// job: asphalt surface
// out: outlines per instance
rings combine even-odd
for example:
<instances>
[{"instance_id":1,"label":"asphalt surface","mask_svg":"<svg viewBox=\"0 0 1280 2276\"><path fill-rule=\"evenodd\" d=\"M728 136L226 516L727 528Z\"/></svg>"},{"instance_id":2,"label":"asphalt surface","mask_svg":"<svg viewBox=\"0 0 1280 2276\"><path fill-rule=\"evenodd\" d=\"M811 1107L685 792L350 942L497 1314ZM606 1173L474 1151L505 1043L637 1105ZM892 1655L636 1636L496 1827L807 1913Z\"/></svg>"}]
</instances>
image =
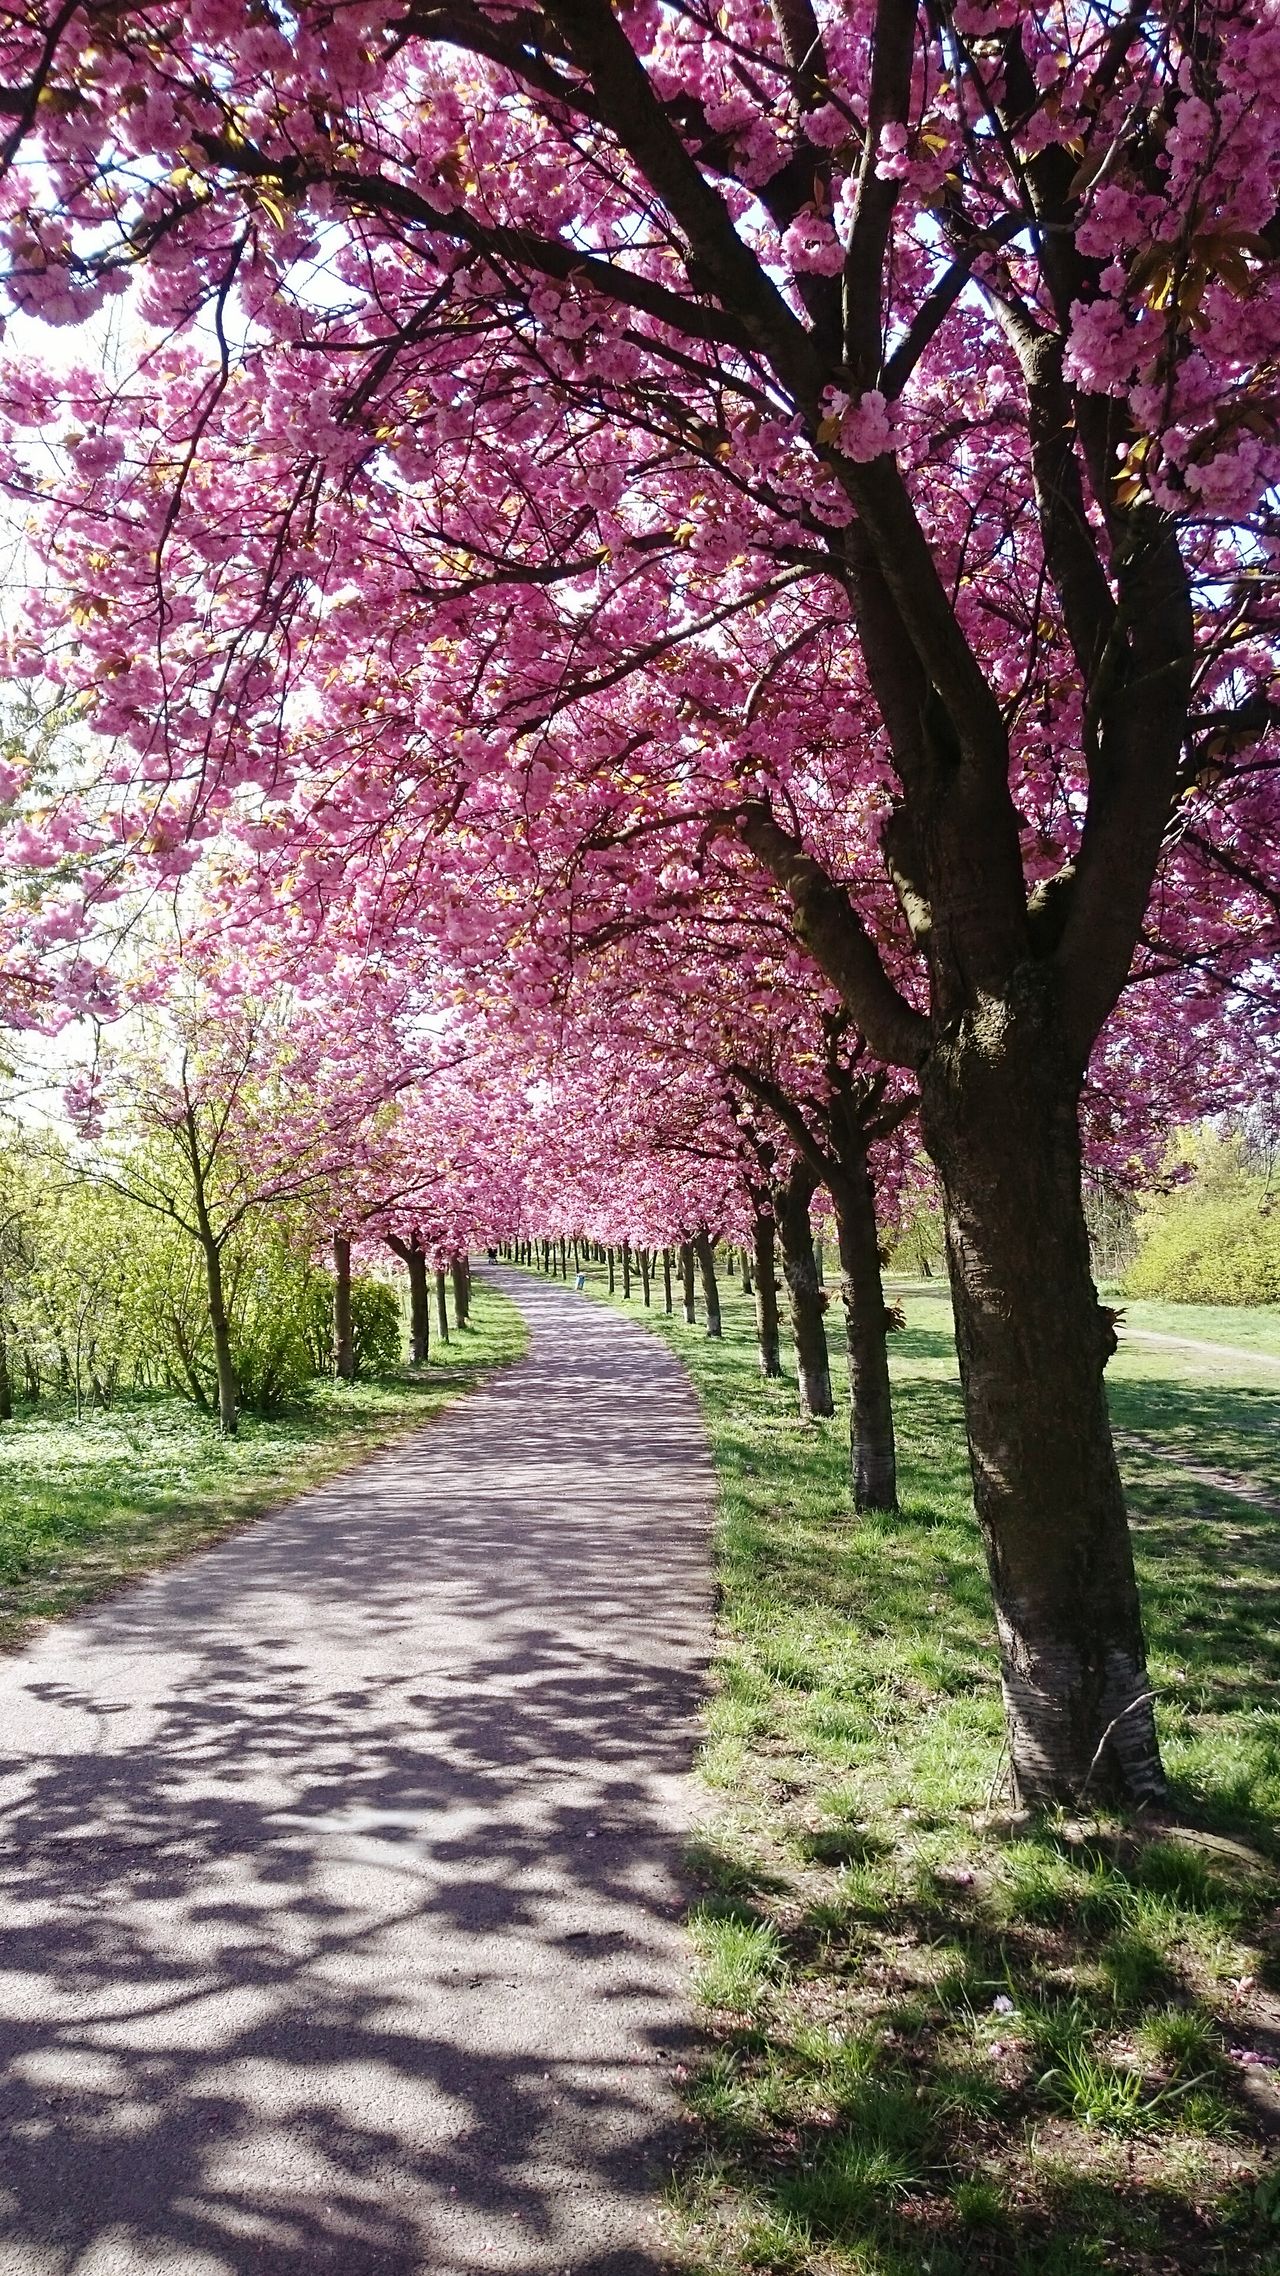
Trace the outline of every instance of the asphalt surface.
<instances>
[{"instance_id":1,"label":"asphalt surface","mask_svg":"<svg viewBox=\"0 0 1280 2276\"><path fill-rule=\"evenodd\" d=\"M502 1273L534 1330L530 1355L406 1444L40 1640L0 1669L0 2271L7 2276L457 2276L479 2270L648 2276L665 2266L659 2193L681 2130L671 2072L688 2048L680 1854L694 1804L689 1772L708 1641L710 1464L694 1403L678 1365L656 1341L585 1296Z\"/></svg>"}]
</instances>

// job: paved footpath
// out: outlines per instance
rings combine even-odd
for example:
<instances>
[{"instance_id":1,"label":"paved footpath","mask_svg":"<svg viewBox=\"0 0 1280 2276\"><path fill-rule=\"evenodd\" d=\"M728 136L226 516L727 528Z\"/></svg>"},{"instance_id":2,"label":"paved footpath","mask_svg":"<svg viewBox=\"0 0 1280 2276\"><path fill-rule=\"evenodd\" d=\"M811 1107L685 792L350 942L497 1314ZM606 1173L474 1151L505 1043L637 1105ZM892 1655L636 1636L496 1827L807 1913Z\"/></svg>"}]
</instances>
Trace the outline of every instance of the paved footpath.
<instances>
[{"instance_id":1,"label":"paved footpath","mask_svg":"<svg viewBox=\"0 0 1280 2276\"><path fill-rule=\"evenodd\" d=\"M4 2276L443 2276L502 2269L528 2276L650 2276L664 2265L658 2196L680 2128L670 2073L687 2041L679 1852L694 1802L689 1772L709 1631L710 1462L692 1397L673 1357L626 1320L560 1287L500 1273L534 1330L530 1355L406 1444L0 1662L0 2269Z\"/></svg>"}]
</instances>

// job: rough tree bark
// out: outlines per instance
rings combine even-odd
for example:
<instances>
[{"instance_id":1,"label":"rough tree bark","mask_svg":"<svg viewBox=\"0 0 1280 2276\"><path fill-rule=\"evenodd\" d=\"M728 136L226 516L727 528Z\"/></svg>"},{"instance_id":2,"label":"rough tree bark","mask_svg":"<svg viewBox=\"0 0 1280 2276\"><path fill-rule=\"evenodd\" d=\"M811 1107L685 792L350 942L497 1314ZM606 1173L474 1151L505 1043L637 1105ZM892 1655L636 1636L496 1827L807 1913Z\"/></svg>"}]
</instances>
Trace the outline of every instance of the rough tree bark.
<instances>
[{"instance_id":1,"label":"rough tree bark","mask_svg":"<svg viewBox=\"0 0 1280 2276\"><path fill-rule=\"evenodd\" d=\"M1017 1794L1027 1803L1089 1792L1157 1803L1164 1795L1124 1496L1109 1424L1103 1370L1116 1345L1113 1324L1096 1299L1080 1192L1079 1081L1047 1036L1033 1049L1011 1020L981 1034L961 1030L922 1070L924 1132L944 1188L948 1258L977 1513L986 1545L1001 1649L1002 1679ZM1052 1024L1052 1007L1031 996L1017 1019Z\"/></svg>"},{"instance_id":2,"label":"rough tree bark","mask_svg":"<svg viewBox=\"0 0 1280 2276\"><path fill-rule=\"evenodd\" d=\"M672 1264L670 1247L663 1247L662 1260L664 1299L664 1311L667 1316L672 1316L674 1308L673 1301Z\"/></svg>"},{"instance_id":3,"label":"rough tree bark","mask_svg":"<svg viewBox=\"0 0 1280 2276\"><path fill-rule=\"evenodd\" d=\"M450 1340L446 1273L441 1269L437 1269L435 1276L438 1327L441 1341L447 1345Z\"/></svg>"}]
</instances>

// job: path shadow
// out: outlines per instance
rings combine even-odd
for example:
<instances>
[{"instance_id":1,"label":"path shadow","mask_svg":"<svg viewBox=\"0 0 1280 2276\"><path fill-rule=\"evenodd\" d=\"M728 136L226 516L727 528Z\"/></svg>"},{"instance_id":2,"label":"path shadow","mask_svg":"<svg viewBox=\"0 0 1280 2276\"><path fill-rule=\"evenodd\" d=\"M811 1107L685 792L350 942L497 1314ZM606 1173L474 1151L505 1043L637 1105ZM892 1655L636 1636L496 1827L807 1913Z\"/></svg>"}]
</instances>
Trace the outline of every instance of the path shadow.
<instances>
[{"instance_id":1,"label":"path shadow","mask_svg":"<svg viewBox=\"0 0 1280 2276\"><path fill-rule=\"evenodd\" d=\"M6 1671L0 1875L6 1918L0 2154L0 2270L6 2275L393 2276L487 2267L645 2276L665 2265L652 2208L678 2141L668 2073L685 2048L679 1985L685 1791L703 1679L709 1603L705 1453L693 1405L675 1363L606 1315L535 1287L532 1354L417 1440L60 1632Z\"/></svg>"}]
</instances>

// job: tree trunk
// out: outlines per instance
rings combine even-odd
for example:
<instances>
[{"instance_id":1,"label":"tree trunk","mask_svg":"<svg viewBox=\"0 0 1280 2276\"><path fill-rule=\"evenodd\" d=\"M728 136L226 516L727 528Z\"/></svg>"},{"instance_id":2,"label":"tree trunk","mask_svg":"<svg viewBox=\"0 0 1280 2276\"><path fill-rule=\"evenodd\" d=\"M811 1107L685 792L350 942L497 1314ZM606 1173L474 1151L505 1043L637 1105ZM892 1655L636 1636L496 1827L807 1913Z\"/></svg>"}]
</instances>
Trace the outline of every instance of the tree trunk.
<instances>
[{"instance_id":1,"label":"tree trunk","mask_svg":"<svg viewBox=\"0 0 1280 2276\"><path fill-rule=\"evenodd\" d=\"M454 1293L455 1320L459 1329L466 1327L469 1319L469 1265L467 1257L463 1254L455 1257L451 1264L451 1274Z\"/></svg>"},{"instance_id":2,"label":"tree trunk","mask_svg":"<svg viewBox=\"0 0 1280 2276\"><path fill-rule=\"evenodd\" d=\"M754 1291L754 1272L751 1252L744 1248L741 1253L742 1279L742 1289L744 1295L752 1295Z\"/></svg>"},{"instance_id":3,"label":"tree trunk","mask_svg":"<svg viewBox=\"0 0 1280 2276\"><path fill-rule=\"evenodd\" d=\"M13 1413L12 1391L8 1352L7 1327L2 1314L0 1314L0 1421L11 1421Z\"/></svg>"},{"instance_id":4,"label":"tree trunk","mask_svg":"<svg viewBox=\"0 0 1280 2276\"><path fill-rule=\"evenodd\" d=\"M662 1253L663 1283L664 1289L664 1311L667 1316L672 1316L674 1307L673 1302L672 1269L671 1251L669 1246L664 1246Z\"/></svg>"},{"instance_id":5,"label":"tree trunk","mask_svg":"<svg viewBox=\"0 0 1280 2276\"><path fill-rule=\"evenodd\" d=\"M651 1305L650 1266L650 1256L647 1248L642 1246L637 1253L641 1276L643 1305L647 1310Z\"/></svg>"},{"instance_id":6,"label":"tree trunk","mask_svg":"<svg viewBox=\"0 0 1280 2276\"><path fill-rule=\"evenodd\" d=\"M707 1320L706 1333L708 1338L719 1339L722 1334L720 1300L714 1260L714 1243L705 1228L696 1235L692 1244L702 1282Z\"/></svg>"},{"instance_id":7,"label":"tree trunk","mask_svg":"<svg viewBox=\"0 0 1280 2276\"><path fill-rule=\"evenodd\" d=\"M220 1249L213 1237L202 1232L201 1245L204 1256L209 1316L213 1340L217 1381L217 1407L219 1427L223 1436L235 1436L238 1429L238 1389L234 1368L225 1298Z\"/></svg>"},{"instance_id":8,"label":"tree trunk","mask_svg":"<svg viewBox=\"0 0 1280 2276\"><path fill-rule=\"evenodd\" d=\"M1057 1040L1052 1007L1034 998L976 1036L966 1023L934 1048L922 1072L924 1136L943 1183L948 1262L977 1511L991 1570L1014 1784L1024 1805L1110 1796L1136 1806L1165 1798L1124 1497L1107 1414L1103 1369L1116 1344L1113 1325L1096 1300L1082 1198L1077 1081Z\"/></svg>"},{"instance_id":9,"label":"tree trunk","mask_svg":"<svg viewBox=\"0 0 1280 2276\"><path fill-rule=\"evenodd\" d=\"M888 1358L887 1319L880 1263L874 1189L864 1153L859 1163L847 1162L842 1175L832 1177L829 1189L835 1206L848 1354L850 1395L850 1451L855 1509L897 1510L896 1455Z\"/></svg>"},{"instance_id":10,"label":"tree trunk","mask_svg":"<svg viewBox=\"0 0 1280 2276\"><path fill-rule=\"evenodd\" d=\"M213 1339L217 1377L219 1426L224 1436L235 1435L238 1427L238 1391L233 1364L222 1271L220 1243L214 1231L207 1204L206 1167L200 1143L194 1109L188 1097L184 1125L185 1146L191 1176L198 1237L204 1260L209 1315ZM67 1361L59 1346L65 1371Z\"/></svg>"},{"instance_id":11,"label":"tree trunk","mask_svg":"<svg viewBox=\"0 0 1280 2276\"><path fill-rule=\"evenodd\" d=\"M615 1262L613 1246L609 1246L607 1253L608 1281L608 1291L611 1295L615 1293Z\"/></svg>"},{"instance_id":12,"label":"tree trunk","mask_svg":"<svg viewBox=\"0 0 1280 2276\"><path fill-rule=\"evenodd\" d=\"M622 1290L624 1300L629 1301L631 1296L631 1252L629 1243L624 1241L621 1248Z\"/></svg>"},{"instance_id":13,"label":"tree trunk","mask_svg":"<svg viewBox=\"0 0 1280 2276\"><path fill-rule=\"evenodd\" d=\"M696 1321L695 1298L695 1280L696 1262L692 1243L683 1243L680 1249L680 1263L682 1283L683 1315L686 1324L692 1326Z\"/></svg>"},{"instance_id":14,"label":"tree trunk","mask_svg":"<svg viewBox=\"0 0 1280 2276\"><path fill-rule=\"evenodd\" d=\"M430 1359L430 1314L428 1270L425 1256L416 1242L409 1244L407 1259L410 1294L410 1348L411 1364L424 1366Z\"/></svg>"},{"instance_id":15,"label":"tree trunk","mask_svg":"<svg viewBox=\"0 0 1280 2276\"><path fill-rule=\"evenodd\" d=\"M825 1307L818 1280L810 1218L810 1207L817 1180L809 1166L797 1157L787 1177L775 1187L776 1218L797 1359L797 1374L803 1411L814 1416L833 1416L834 1406L824 1314Z\"/></svg>"},{"instance_id":16,"label":"tree trunk","mask_svg":"<svg viewBox=\"0 0 1280 2276\"><path fill-rule=\"evenodd\" d=\"M410 1300L410 1365L424 1365L429 1359L430 1325L429 1284L426 1259L416 1233L408 1240L393 1234L387 1234L387 1244L407 1268Z\"/></svg>"},{"instance_id":17,"label":"tree trunk","mask_svg":"<svg viewBox=\"0 0 1280 2276\"><path fill-rule=\"evenodd\" d=\"M335 1375L339 1380L352 1381L355 1374L351 1279L351 1245L348 1236L334 1232L333 1249L335 1279L334 1302L334 1359Z\"/></svg>"},{"instance_id":18,"label":"tree trunk","mask_svg":"<svg viewBox=\"0 0 1280 2276\"><path fill-rule=\"evenodd\" d=\"M782 1374L776 1266L776 1228L772 1214L757 1211L753 1226L753 1272L748 1274L744 1255L744 1291L754 1279L755 1312L761 1371L766 1378L779 1378Z\"/></svg>"},{"instance_id":19,"label":"tree trunk","mask_svg":"<svg viewBox=\"0 0 1280 2276\"><path fill-rule=\"evenodd\" d=\"M450 1340L449 1321L448 1314L446 1273L442 1270L437 1270L435 1276L438 1326L441 1341L447 1345Z\"/></svg>"}]
</instances>

